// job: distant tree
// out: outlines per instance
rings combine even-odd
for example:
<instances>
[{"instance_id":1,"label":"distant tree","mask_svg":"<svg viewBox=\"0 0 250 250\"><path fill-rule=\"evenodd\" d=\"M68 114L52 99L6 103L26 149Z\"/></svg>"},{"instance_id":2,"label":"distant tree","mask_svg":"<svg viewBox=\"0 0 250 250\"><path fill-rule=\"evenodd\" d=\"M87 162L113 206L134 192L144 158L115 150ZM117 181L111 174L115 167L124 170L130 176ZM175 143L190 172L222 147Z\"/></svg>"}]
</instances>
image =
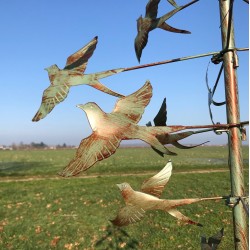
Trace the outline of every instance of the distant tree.
<instances>
[{"instance_id":1,"label":"distant tree","mask_svg":"<svg viewBox=\"0 0 250 250\"><path fill-rule=\"evenodd\" d=\"M43 142L38 143L32 142L31 145L32 148L44 148L48 146Z\"/></svg>"}]
</instances>

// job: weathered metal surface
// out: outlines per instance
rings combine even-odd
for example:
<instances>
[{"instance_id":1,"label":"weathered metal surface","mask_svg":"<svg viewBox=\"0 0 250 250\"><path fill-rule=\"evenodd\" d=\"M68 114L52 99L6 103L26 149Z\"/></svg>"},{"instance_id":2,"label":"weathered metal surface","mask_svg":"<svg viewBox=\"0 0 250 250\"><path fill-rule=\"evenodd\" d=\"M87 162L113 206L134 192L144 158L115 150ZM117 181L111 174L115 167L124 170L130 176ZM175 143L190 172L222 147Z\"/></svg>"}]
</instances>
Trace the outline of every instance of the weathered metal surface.
<instances>
[{"instance_id":1,"label":"weathered metal surface","mask_svg":"<svg viewBox=\"0 0 250 250\"><path fill-rule=\"evenodd\" d=\"M172 155L176 154L167 149L158 139L166 137L171 133L186 129L201 128L215 128L219 125L219 128L227 128L231 125L226 124L193 126L184 126L180 125L174 126L164 126L150 127L137 125L142 115L152 96L152 86L148 80L141 88L132 94L119 99L112 113L105 113L97 104L92 102L84 105L78 105L78 107L85 111L86 114L93 132L90 136L82 140L78 148L75 156L60 174L65 177L79 174L81 171L85 171L97 162L109 157L114 154L119 145L122 140L138 139L147 143L163 154Z\"/></svg>"},{"instance_id":2,"label":"weathered metal surface","mask_svg":"<svg viewBox=\"0 0 250 250\"><path fill-rule=\"evenodd\" d=\"M191 146L186 146L179 143L178 141L188 137L194 134L206 132L214 130L212 129L205 129L207 130L194 131L190 131L179 133L172 134L166 135L161 135L157 136L157 138L163 145L170 144L171 144L178 148L183 149L189 149L202 145L207 142ZM154 119L154 122L155 126L167 126L167 113L166 98L164 98L163 102L157 114ZM157 150L153 147L152 147L159 155L163 156L163 154ZM149 122L145 125L148 126L152 126L152 124L153 123Z\"/></svg>"},{"instance_id":3,"label":"weathered metal surface","mask_svg":"<svg viewBox=\"0 0 250 250\"><path fill-rule=\"evenodd\" d=\"M178 8L179 6L177 4L174 0L167 0L173 7Z\"/></svg>"},{"instance_id":4,"label":"weathered metal surface","mask_svg":"<svg viewBox=\"0 0 250 250\"><path fill-rule=\"evenodd\" d=\"M141 15L137 20L137 35L135 39L135 50L138 61L140 62L142 51L146 45L147 44L149 32L157 28L160 28L164 30L177 33L190 34L190 32L185 30L181 30L173 27L167 24L165 21L172 17L173 15L196 2L200 0L195 0L185 5L178 7L178 6L173 10L162 16L158 18L157 19L158 9L158 5L160 1L161 0L149 0L146 7L146 13L144 19Z\"/></svg>"},{"instance_id":5,"label":"weathered metal surface","mask_svg":"<svg viewBox=\"0 0 250 250\"><path fill-rule=\"evenodd\" d=\"M220 51L214 51L216 52L212 52L204 53L196 55L188 56L177 58L166 60L158 62L151 63L140 65L124 68L123 72L128 71L135 70L144 68L156 66L166 64L178 62L199 58L205 57L207 56L211 56L220 54ZM236 48L236 51L247 51L250 49L248 48Z\"/></svg>"},{"instance_id":6,"label":"weathered metal surface","mask_svg":"<svg viewBox=\"0 0 250 250\"><path fill-rule=\"evenodd\" d=\"M148 179L144 181L141 187L141 191L134 191L131 186L127 183L117 184L120 190L126 205L126 206L120 209L115 219L111 220L112 223L117 226L126 226L132 223L140 221L148 210L161 210L168 213L176 218L186 224L191 224L195 225L202 226L201 224L192 220L178 211L176 208L181 206L199 202L207 200L215 200L222 199L222 197L203 198L181 199L171 200L163 199L159 199L163 191L171 176L172 170L172 163L170 160L163 169L159 173Z\"/></svg>"},{"instance_id":7,"label":"weathered metal surface","mask_svg":"<svg viewBox=\"0 0 250 250\"><path fill-rule=\"evenodd\" d=\"M229 163L231 179L231 196L236 197L236 196L241 197L245 195L243 167L241 143L241 137L240 128L236 127L229 128L228 136L229 156ZM227 119L228 123L238 123L240 120L238 91L237 74L233 64L234 58L233 52L229 51L223 55L224 73L226 100ZM220 0L219 2L221 23L222 47L224 49L231 48L235 48L234 33L234 28L231 8L233 7L233 1L227 0ZM248 243L247 222L246 213L242 204L239 202L233 209L234 231L234 235L235 249L248 249Z\"/></svg>"},{"instance_id":8,"label":"weathered metal surface","mask_svg":"<svg viewBox=\"0 0 250 250\"><path fill-rule=\"evenodd\" d=\"M221 230L214 235L208 238L208 240L207 241L206 236L202 236L201 239L201 250L216 250L221 242L222 239L224 235L224 228L221 229Z\"/></svg>"},{"instance_id":9,"label":"weathered metal surface","mask_svg":"<svg viewBox=\"0 0 250 250\"><path fill-rule=\"evenodd\" d=\"M68 94L70 87L78 85L86 84L106 93L118 97L124 96L111 90L99 82L99 79L104 78L123 71L122 69L109 70L93 74L84 74L89 59L93 54L97 44L97 36L85 46L70 56L69 56L67 60L66 65L62 70L55 64L45 69L48 73L50 81L50 85L43 93L42 102L40 107L38 111L35 115L32 121L38 121L43 118L49 113L50 113L55 106L61 102L64 101Z\"/></svg>"},{"instance_id":10,"label":"weathered metal surface","mask_svg":"<svg viewBox=\"0 0 250 250\"><path fill-rule=\"evenodd\" d=\"M217 102L213 100L213 97L215 93L216 89L220 79L221 73L222 75L223 68L223 64L222 64L217 78L213 88L212 90L209 86L208 79L208 71L209 65L208 65L206 73L206 84L208 91L208 103L210 118L213 124L215 124L213 120L213 117L211 108L211 104L215 105L216 106L221 106L226 104L225 100L224 102Z\"/></svg>"}]
</instances>

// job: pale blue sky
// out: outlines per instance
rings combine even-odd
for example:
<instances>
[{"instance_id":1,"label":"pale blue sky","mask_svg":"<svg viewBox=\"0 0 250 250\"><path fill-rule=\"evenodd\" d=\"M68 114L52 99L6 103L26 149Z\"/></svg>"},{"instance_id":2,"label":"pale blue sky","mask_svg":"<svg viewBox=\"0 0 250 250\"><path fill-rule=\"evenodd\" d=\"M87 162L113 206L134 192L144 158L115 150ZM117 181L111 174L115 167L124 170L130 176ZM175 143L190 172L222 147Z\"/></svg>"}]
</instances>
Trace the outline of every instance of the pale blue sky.
<instances>
[{"instance_id":1,"label":"pale blue sky","mask_svg":"<svg viewBox=\"0 0 250 250\"><path fill-rule=\"evenodd\" d=\"M136 21L140 14L144 15L147 0L129 0L123 1L115 0L99 1L95 0L87 1L78 0L72 1L47 0L39 1L28 0L24 1L14 0L0 2L0 20L1 40L0 53L1 57L0 94L0 144L7 145L14 143L44 142L51 145L64 143L78 145L81 139L89 135L91 130L85 115L76 105L94 101L106 112L111 112L117 99L85 85L72 88L66 100L55 107L53 111L43 119L35 123L31 121L40 105L43 91L50 85L47 73L44 68L56 63L60 68L64 68L67 57L89 42L95 36L99 37L98 45L93 55L90 59L85 73L93 73L109 69L134 66L138 65L134 49L134 39L136 35ZM110 88L125 95L130 94L142 86L146 80L150 80L153 87L153 96L139 124L144 125L155 116L165 96L167 100L169 125L183 125L210 124L207 102L207 90L205 84L205 73L210 57L203 58L121 73L102 80L101 82ZM141 56L141 64L154 62L191 55L221 50L221 42L218 0L200 0L199 2L176 14L168 23L175 27L192 31L191 35L176 34L157 29L150 33L148 43ZM249 70L248 52L239 52L239 58L240 66L238 70L238 75L241 117L242 122L249 119ZM249 6L242 0L236 0L234 6L235 35L237 47L248 47L249 41ZM190 143L199 143L210 139L210 144L221 143L226 143L227 136L218 136L212 133L201 135L195 135L183 142ZM212 107L214 112L214 121L226 123L225 107ZM217 76L220 66L211 64L209 70L209 78L211 87ZM165 14L173 8L166 0L162 0L159 6L159 15ZM215 97L216 101L224 101L224 85L222 77ZM176 0L181 5L189 1Z\"/></svg>"}]
</instances>

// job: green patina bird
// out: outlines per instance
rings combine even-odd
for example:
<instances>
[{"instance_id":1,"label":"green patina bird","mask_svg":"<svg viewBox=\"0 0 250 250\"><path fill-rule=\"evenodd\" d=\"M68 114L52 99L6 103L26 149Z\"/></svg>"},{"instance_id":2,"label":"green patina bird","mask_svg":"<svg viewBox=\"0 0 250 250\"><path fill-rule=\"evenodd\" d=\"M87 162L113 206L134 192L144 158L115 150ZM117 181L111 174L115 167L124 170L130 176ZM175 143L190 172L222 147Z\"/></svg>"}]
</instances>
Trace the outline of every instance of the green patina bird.
<instances>
[{"instance_id":1,"label":"green patina bird","mask_svg":"<svg viewBox=\"0 0 250 250\"><path fill-rule=\"evenodd\" d=\"M137 20L137 35L135 39L135 50L138 61L140 62L142 51L146 45L147 44L149 32L157 28L160 28L164 30L176 33L190 34L190 32L188 31L175 28L166 23L165 21L172 17L174 14L200 0L195 0L185 5L177 7L173 10L162 16L157 18L158 10L158 5L160 1L161 0L149 0L149 1L146 6L146 13L144 19L141 15Z\"/></svg>"},{"instance_id":2,"label":"green patina bird","mask_svg":"<svg viewBox=\"0 0 250 250\"><path fill-rule=\"evenodd\" d=\"M99 79L104 78L123 71L124 69L109 70L92 74L83 74L86 68L89 59L92 55L96 47L98 38L96 37L85 46L67 58L66 66L62 70L55 64L45 69L48 73L50 81L50 85L43 93L42 101L41 105L39 109L32 120L33 121L38 121L43 118L49 113L50 113L55 106L66 98L69 92L70 87L78 85L86 84L97 89L113 96L122 97L123 95L117 93L111 90L99 82Z\"/></svg>"}]
</instances>

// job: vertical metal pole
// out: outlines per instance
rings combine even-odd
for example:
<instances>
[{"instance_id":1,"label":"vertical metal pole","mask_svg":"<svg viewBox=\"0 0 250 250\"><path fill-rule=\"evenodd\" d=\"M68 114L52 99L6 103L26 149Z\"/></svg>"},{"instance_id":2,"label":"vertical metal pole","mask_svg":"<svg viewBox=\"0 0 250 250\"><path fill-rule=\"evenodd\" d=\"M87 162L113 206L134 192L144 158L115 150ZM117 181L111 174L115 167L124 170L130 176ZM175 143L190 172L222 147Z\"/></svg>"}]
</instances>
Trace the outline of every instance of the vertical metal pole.
<instances>
[{"instance_id":1,"label":"vertical metal pole","mask_svg":"<svg viewBox=\"0 0 250 250\"><path fill-rule=\"evenodd\" d=\"M240 129L236 127L234 127L229 130L228 137L229 157L229 161L231 184L231 194L233 197L245 195L242 154L242 149ZM227 121L229 123L236 123L240 122L238 91L238 86L236 68L234 65L235 55L233 51L227 51L223 57L226 101ZM247 217L242 202L239 202L233 209L234 237L235 249L240 250L248 250L248 240ZM222 45L224 50L227 46L231 49L235 48L234 31L233 19L231 18L229 13L230 5L233 1L227 0L219 0L220 10ZM228 30L230 30L230 37L228 40Z\"/></svg>"}]
</instances>

